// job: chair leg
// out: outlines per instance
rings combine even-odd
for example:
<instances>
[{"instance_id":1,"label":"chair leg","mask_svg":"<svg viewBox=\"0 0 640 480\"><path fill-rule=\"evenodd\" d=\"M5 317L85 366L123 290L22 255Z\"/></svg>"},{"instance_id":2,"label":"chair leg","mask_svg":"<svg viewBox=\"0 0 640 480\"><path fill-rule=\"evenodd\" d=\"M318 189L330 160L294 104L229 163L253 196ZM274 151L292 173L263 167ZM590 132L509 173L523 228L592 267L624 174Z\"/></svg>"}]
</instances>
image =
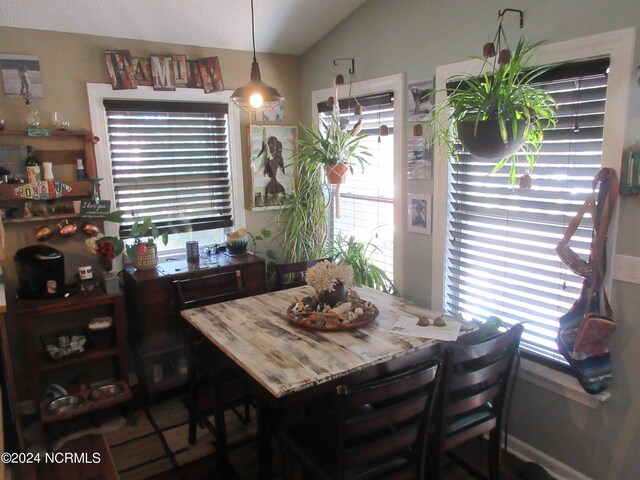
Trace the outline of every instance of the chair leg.
<instances>
[{"instance_id":1,"label":"chair leg","mask_svg":"<svg viewBox=\"0 0 640 480\"><path fill-rule=\"evenodd\" d=\"M214 416L216 439L217 447L216 445L217 453L222 463L226 468L229 464L227 435L224 409L219 406L217 401L214 410Z\"/></svg>"},{"instance_id":2,"label":"chair leg","mask_svg":"<svg viewBox=\"0 0 640 480\"><path fill-rule=\"evenodd\" d=\"M493 480L500 480L501 460L501 432L500 428L495 428L490 432L489 441L489 477Z\"/></svg>"},{"instance_id":3,"label":"chair leg","mask_svg":"<svg viewBox=\"0 0 640 480\"><path fill-rule=\"evenodd\" d=\"M197 378L193 358L192 334L187 327L185 338L188 375L188 409L189 415L188 438L189 445L194 445L196 441L198 412L197 411Z\"/></svg>"}]
</instances>

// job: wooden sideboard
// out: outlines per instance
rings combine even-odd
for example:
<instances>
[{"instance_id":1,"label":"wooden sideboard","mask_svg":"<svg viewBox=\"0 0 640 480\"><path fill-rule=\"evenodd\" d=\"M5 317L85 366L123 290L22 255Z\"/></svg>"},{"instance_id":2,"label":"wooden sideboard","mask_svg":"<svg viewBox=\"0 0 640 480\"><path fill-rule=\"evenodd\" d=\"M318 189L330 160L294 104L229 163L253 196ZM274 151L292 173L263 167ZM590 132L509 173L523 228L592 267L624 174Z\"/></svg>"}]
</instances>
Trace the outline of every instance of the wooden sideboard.
<instances>
[{"instance_id":1,"label":"wooden sideboard","mask_svg":"<svg viewBox=\"0 0 640 480\"><path fill-rule=\"evenodd\" d=\"M174 281L233 270L239 270L247 296L257 295L265 292L266 267L264 259L248 253L236 255L223 253L202 258L199 263L191 263L184 261L168 261L160 263L154 270L142 271L126 268L124 275L124 285L130 329L130 336L136 356L136 371L148 400L153 401L156 394L162 391L185 385L187 380L185 351L183 342L181 321L176 314Z\"/></svg>"}]
</instances>

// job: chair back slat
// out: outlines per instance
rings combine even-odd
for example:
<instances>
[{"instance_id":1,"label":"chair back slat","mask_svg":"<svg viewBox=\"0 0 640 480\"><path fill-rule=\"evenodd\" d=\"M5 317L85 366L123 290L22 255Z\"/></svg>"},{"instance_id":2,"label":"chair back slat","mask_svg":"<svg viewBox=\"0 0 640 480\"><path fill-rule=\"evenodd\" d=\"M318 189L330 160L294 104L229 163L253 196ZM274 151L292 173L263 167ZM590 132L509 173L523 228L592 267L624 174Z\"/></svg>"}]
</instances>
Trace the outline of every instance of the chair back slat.
<instances>
[{"instance_id":1,"label":"chair back slat","mask_svg":"<svg viewBox=\"0 0 640 480\"><path fill-rule=\"evenodd\" d=\"M451 382L450 388L452 392L485 382L493 382L497 381L498 377L508 371L511 365L509 356L504 356L496 362L488 365L478 364L471 366L461 366L463 371L458 372L454 371Z\"/></svg>"},{"instance_id":2,"label":"chair back slat","mask_svg":"<svg viewBox=\"0 0 640 480\"><path fill-rule=\"evenodd\" d=\"M306 285L306 281L304 277L304 272L309 268L323 261L332 261L332 257L327 257L327 258L283 264L276 264L277 290L281 290Z\"/></svg>"},{"instance_id":3,"label":"chair back slat","mask_svg":"<svg viewBox=\"0 0 640 480\"><path fill-rule=\"evenodd\" d=\"M501 388L499 384L495 384L487 389L482 391L469 394L461 399L450 402L448 413L448 417L454 417L466 412L471 411L486 404L494 401L501 392Z\"/></svg>"},{"instance_id":4,"label":"chair back slat","mask_svg":"<svg viewBox=\"0 0 640 480\"><path fill-rule=\"evenodd\" d=\"M351 387L342 385L337 388L338 422L338 439L335 452L337 463L336 478L343 478L341 473L348 469L372 469L398 455L415 454L414 470L411 478L416 478L417 470L423 466L424 443L426 439L426 429L433 401L439 362L434 361L392 375L382 379Z\"/></svg>"}]
</instances>

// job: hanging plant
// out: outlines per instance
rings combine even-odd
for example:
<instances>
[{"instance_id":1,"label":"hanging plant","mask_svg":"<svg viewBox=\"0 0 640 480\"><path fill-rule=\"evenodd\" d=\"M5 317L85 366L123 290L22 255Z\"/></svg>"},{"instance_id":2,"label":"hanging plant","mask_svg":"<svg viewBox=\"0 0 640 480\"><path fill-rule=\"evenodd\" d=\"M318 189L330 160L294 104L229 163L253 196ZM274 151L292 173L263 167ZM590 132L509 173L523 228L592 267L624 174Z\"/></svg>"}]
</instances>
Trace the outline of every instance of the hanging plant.
<instances>
[{"instance_id":1,"label":"hanging plant","mask_svg":"<svg viewBox=\"0 0 640 480\"><path fill-rule=\"evenodd\" d=\"M516 185L518 160L520 153L526 158L528 172L532 172L542 142L544 129L554 126L557 107L553 98L546 90L530 85L534 80L551 67L527 69L526 65L538 43L527 45L521 39L513 53L500 51L499 57L492 61L484 57L475 57L484 60L482 73L478 76L466 75L459 79L451 78L447 83L456 82L456 86L447 90L447 98L435 106L433 115L428 122L433 127L435 139L443 143L447 148L451 157L457 161L459 152L456 143L461 143L466 151L477 158L497 160L490 173L494 173L509 164L509 183ZM495 55L496 48L489 48L487 43L482 52Z\"/></svg>"}]
</instances>

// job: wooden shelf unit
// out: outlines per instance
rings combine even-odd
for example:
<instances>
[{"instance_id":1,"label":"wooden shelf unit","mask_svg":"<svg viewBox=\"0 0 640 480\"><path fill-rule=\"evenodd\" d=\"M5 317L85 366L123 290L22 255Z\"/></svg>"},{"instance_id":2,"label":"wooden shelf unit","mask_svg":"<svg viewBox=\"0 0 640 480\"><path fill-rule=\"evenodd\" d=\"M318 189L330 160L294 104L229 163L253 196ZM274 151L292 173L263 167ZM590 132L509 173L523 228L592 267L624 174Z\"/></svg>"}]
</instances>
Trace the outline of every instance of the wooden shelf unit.
<instances>
[{"instance_id":1,"label":"wooden shelf unit","mask_svg":"<svg viewBox=\"0 0 640 480\"><path fill-rule=\"evenodd\" d=\"M97 171L94 147L96 137L88 130L78 130L56 131L49 136L42 137L28 136L25 131L11 130L2 130L0 134L0 147L9 147L33 145L38 162L50 162L54 164L54 181L63 183L71 187L71 191L58 198L49 200L34 200L18 197L15 192L21 184L0 184L0 208L18 207L26 202L68 202L72 200L86 199L90 198L93 190L93 182L89 180L77 181L75 177L75 171L76 159L84 159L85 172L88 179L97 179ZM36 216L25 218L9 218L2 221L8 224L15 224L46 221L65 218L71 218L78 215L71 212L67 215ZM59 174L60 170L55 167L65 165L63 175ZM20 172L11 172L15 175Z\"/></svg>"},{"instance_id":2,"label":"wooden shelf unit","mask_svg":"<svg viewBox=\"0 0 640 480\"><path fill-rule=\"evenodd\" d=\"M87 292L80 292L65 298L42 300L17 300L16 311L21 328L31 382L32 396L35 402L41 406L42 421L46 423L68 419L97 409L106 408L131 399L131 391L128 384L127 337L127 326L123 293L106 294L99 289ZM92 363L109 358L116 360L115 377L117 383L125 387L123 394L105 401L93 402L87 399L84 405L72 411L61 414L48 414L45 409L43 375L55 371L60 371L79 365L86 365L89 369ZM40 341L37 326L47 320L49 330L57 315L64 319L66 314L77 313L77 322L86 327L93 316L103 316L106 308L113 319L114 338L113 345L106 348L94 348L89 344L85 352L53 360L44 352L39 352L37 347ZM93 379L93 384L104 384L105 380ZM88 395L91 389L80 395Z\"/></svg>"}]
</instances>

